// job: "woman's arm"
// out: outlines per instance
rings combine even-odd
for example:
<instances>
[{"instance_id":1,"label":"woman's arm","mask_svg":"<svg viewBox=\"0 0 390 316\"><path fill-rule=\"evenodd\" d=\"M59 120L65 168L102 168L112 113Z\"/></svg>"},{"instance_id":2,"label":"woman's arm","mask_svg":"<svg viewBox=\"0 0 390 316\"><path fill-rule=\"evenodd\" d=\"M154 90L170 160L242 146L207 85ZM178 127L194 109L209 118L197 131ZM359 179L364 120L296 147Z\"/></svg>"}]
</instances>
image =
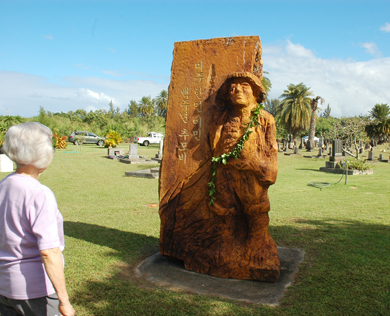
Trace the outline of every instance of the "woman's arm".
<instances>
[{"instance_id":1,"label":"woman's arm","mask_svg":"<svg viewBox=\"0 0 390 316\"><path fill-rule=\"evenodd\" d=\"M63 316L74 316L75 312L69 301L65 283L65 279L63 267L63 260L60 248L54 248L50 249L41 250L40 252L46 271L51 281L59 299L59 310Z\"/></svg>"}]
</instances>

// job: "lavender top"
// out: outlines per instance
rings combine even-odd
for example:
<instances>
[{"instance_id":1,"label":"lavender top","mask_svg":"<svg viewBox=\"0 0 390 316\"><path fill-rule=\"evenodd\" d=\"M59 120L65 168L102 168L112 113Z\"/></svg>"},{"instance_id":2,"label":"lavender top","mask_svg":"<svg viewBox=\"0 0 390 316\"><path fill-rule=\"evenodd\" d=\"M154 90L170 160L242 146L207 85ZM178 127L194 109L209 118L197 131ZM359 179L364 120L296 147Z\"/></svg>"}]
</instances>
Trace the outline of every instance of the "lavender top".
<instances>
[{"instance_id":1,"label":"lavender top","mask_svg":"<svg viewBox=\"0 0 390 316\"><path fill-rule=\"evenodd\" d=\"M58 209L56 200L52 191L38 181L28 176L12 173L0 182L0 295L10 298L19 300L43 297L55 293L54 289L46 273L40 254L40 250L59 247L62 251L64 247L63 220L62 216Z\"/></svg>"}]
</instances>

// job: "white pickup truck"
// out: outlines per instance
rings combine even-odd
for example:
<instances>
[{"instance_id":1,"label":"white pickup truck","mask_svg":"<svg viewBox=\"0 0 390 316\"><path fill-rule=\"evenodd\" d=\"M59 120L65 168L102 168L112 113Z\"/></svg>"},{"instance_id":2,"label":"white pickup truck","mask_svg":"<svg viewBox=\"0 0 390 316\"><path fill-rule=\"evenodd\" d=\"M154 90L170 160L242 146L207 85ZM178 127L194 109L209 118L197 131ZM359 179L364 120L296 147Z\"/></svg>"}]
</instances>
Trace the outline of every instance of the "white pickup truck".
<instances>
[{"instance_id":1,"label":"white pickup truck","mask_svg":"<svg viewBox=\"0 0 390 316\"><path fill-rule=\"evenodd\" d=\"M140 144L144 146L148 146L150 144L157 144L165 137L162 134L154 132L149 132L148 135L148 137L135 137L135 141L133 142Z\"/></svg>"}]
</instances>

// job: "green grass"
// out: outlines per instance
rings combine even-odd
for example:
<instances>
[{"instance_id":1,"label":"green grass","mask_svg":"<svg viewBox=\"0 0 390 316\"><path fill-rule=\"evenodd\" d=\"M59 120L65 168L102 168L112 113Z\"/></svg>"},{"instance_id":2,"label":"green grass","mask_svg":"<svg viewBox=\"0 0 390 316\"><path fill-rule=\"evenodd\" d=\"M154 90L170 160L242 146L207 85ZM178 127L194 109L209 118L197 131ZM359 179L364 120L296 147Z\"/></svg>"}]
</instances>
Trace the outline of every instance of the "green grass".
<instances>
[{"instance_id":1,"label":"green grass","mask_svg":"<svg viewBox=\"0 0 390 316\"><path fill-rule=\"evenodd\" d=\"M234 301L167 290L137 279L134 275L134 268L141 260L158 251L159 223L158 209L149 205L158 203L158 180L124 177L124 172L153 167L149 165L128 165L104 158L108 149L83 144L82 153L68 153L64 151L56 151L52 164L41 176L40 181L52 189L55 194L65 222L66 247L64 252L66 263L66 274L69 293L78 315L289 315L390 315L390 213L389 208L390 186L390 164L375 163L373 175L349 176L347 186L344 181L321 190L306 185L312 181L336 183L341 175L318 172L318 168L325 165L325 160L279 155L279 172L277 182L269 190L271 205L270 220L270 232L278 245L306 250L306 255L294 282L288 289L279 307L239 303ZM157 153L159 146L139 147L139 153L151 157ZM8 174L2 172L0 179ZM70 144L68 151L74 148Z\"/></svg>"}]
</instances>

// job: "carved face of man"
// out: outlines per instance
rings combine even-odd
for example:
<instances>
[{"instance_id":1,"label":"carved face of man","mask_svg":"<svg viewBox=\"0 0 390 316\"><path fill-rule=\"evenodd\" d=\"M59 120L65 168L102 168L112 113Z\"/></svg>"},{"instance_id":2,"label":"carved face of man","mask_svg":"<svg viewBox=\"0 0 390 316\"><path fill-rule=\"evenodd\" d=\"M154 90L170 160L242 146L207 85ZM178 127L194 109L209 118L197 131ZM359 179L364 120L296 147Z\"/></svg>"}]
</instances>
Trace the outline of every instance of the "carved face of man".
<instances>
[{"instance_id":1,"label":"carved face of man","mask_svg":"<svg viewBox=\"0 0 390 316\"><path fill-rule=\"evenodd\" d=\"M229 93L232 104L241 107L247 107L249 106L257 103L253 91L251 84L250 84L248 79L244 78L234 78L231 83Z\"/></svg>"}]
</instances>

